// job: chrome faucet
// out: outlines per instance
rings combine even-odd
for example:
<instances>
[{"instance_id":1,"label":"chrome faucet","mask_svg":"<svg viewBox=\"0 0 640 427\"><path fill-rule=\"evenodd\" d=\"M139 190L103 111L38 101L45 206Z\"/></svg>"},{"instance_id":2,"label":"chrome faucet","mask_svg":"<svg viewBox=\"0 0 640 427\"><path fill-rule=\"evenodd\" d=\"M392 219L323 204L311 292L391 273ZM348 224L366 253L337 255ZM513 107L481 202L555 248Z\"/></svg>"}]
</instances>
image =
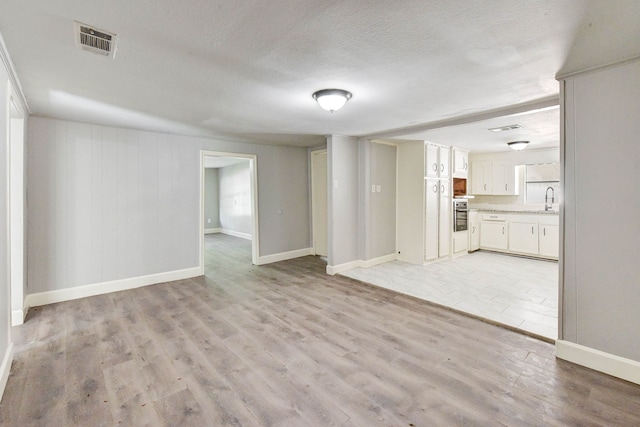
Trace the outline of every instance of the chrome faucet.
<instances>
[{"instance_id":1,"label":"chrome faucet","mask_svg":"<svg viewBox=\"0 0 640 427\"><path fill-rule=\"evenodd\" d=\"M550 186L546 189L545 198L545 211L549 211L552 210L552 206L554 202L555 194L554 188ZM551 203L548 202L549 194L549 190L551 190Z\"/></svg>"}]
</instances>

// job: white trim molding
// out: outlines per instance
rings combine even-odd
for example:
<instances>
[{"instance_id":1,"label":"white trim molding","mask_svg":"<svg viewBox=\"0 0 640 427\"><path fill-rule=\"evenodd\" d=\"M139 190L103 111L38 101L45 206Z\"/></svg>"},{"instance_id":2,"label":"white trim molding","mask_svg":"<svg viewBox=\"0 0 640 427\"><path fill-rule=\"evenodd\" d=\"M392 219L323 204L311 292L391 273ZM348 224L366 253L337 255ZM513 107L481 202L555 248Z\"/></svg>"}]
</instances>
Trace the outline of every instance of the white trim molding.
<instances>
[{"instance_id":1,"label":"white trim molding","mask_svg":"<svg viewBox=\"0 0 640 427\"><path fill-rule=\"evenodd\" d=\"M6 46L4 39L0 33L0 59L5 65L7 72L9 80L11 84L17 93L16 96L19 100L25 113L25 117L29 115L31 111L30 110L23 90L19 80L12 61Z\"/></svg>"},{"instance_id":2,"label":"white trim molding","mask_svg":"<svg viewBox=\"0 0 640 427\"><path fill-rule=\"evenodd\" d=\"M0 366L0 399L1 401L8 379L13 359L13 343L10 343L8 348L3 357L2 363Z\"/></svg>"},{"instance_id":3,"label":"white trim molding","mask_svg":"<svg viewBox=\"0 0 640 427\"><path fill-rule=\"evenodd\" d=\"M357 260L333 266L331 265L327 265L326 270L327 274L332 275L338 274L352 269L359 268L369 268L381 264L388 262L397 260L398 258L396 253L386 255L368 260Z\"/></svg>"},{"instance_id":4,"label":"white trim molding","mask_svg":"<svg viewBox=\"0 0 640 427\"><path fill-rule=\"evenodd\" d=\"M222 229L221 228L220 233L240 238L252 241L252 235L248 233L244 233L231 230Z\"/></svg>"},{"instance_id":5,"label":"white trim molding","mask_svg":"<svg viewBox=\"0 0 640 427\"><path fill-rule=\"evenodd\" d=\"M259 257L257 265L263 265L277 262L306 256L313 255L313 248L306 248L285 252L268 255Z\"/></svg>"},{"instance_id":6,"label":"white trim molding","mask_svg":"<svg viewBox=\"0 0 640 427\"><path fill-rule=\"evenodd\" d=\"M11 325L14 326L18 326L23 324L26 316L27 310L25 309L22 309L18 310L12 310L11 317Z\"/></svg>"},{"instance_id":7,"label":"white trim molding","mask_svg":"<svg viewBox=\"0 0 640 427\"><path fill-rule=\"evenodd\" d=\"M252 235L248 233L239 232L231 230L229 230L221 228L212 228L210 229L206 229L204 230L204 234L212 234L219 233L228 235L252 241Z\"/></svg>"},{"instance_id":8,"label":"white trim molding","mask_svg":"<svg viewBox=\"0 0 640 427\"><path fill-rule=\"evenodd\" d=\"M167 282L186 279L202 275L200 267L194 267L185 269L130 278L63 289L30 294L26 297L26 302L29 307L38 306L72 300L126 290Z\"/></svg>"},{"instance_id":9,"label":"white trim molding","mask_svg":"<svg viewBox=\"0 0 640 427\"><path fill-rule=\"evenodd\" d=\"M640 362L611 354L564 340L556 340L556 357L579 365L584 366L633 383L640 384Z\"/></svg>"}]
</instances>

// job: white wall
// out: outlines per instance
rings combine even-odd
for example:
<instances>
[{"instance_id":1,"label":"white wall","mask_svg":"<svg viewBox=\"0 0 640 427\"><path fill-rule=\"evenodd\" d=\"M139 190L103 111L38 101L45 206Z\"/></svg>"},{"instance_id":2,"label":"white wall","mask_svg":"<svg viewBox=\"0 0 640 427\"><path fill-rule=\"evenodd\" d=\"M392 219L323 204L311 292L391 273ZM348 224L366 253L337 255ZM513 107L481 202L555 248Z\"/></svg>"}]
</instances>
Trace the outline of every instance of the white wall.
<instances>
[{"instance_id":1,"label":"white wall","mask_svg":"<svg viewBox=\"0 0 640 427\"><path fill-rule=\"evenodd\" d=\"M423 264L425 259L424 234L425 236L424 191L425 182L424 177L424 143L420 141L407 141L399 144L397 150L398 161L397 186L398 195L397 200L398 207L397 212L398 217L397 228L397 241L398 259L415 264Z\"/></svg>"},{"instance_id":2,"label":"white wall","mask_svg":"<svg viewBox=\"0 0 640 427\"><path fill-rule=\"evenodd\" d=\"M640 157L640 60L628 64L571 77L566 80L565 99L566 105L565 172L565 221L563 285L563 315L562 334L564 340L635 361L640 361L640 264L638 260L638 237L640 233L640 171L638 164Z\"/></svg>"},{"instance_id":3,"label":"white wall","mask_svg":"<svg viewBox=\"0 0 640 427\"><path fill-rule=\"evenodd\" d=\"M328 223L329 235L328 262L329 266L335 266L359 260L358 252L359 200L358 176L359 172L358 149L358 138L333 135L328 138L327 150L328 160L328 178L329 184L328 199L329 219Z\"/></svg>"},{"instance_id":4,"label":"white wall","mask_svg":"<svg viewBox=\"0 0 640 427\"><path fill-rule=\"evenodd\" d=\"M20 191L24 197L24 182L21 176L11 177L9 164L11 153L9 133L10 125L10 114L9 99L12 98L17 108L23 111L27 110L14 70L3 39L0 34L0 165L0 236L0 398L1 398L9 375L12 359L11 316L11 302L10 273L20 275L20 271L10 272L10 240L9 225L16 234L15 223L10 224L9 198L12 180L14 184L13 191ZM24 267L24 260L17 259L20 267ZM26 126L27 120L23 120L22 126ZM20 197L14 198L20 201Z\"/></svg>"},{"instance_id":5,"label":"white wall","mask_svg":"<svg viewBox=\"0 0 640 427\"><path fill-rule=\"evenodd\" d=\"M4 389L6 378L11 361L10 347L11 343L10 327L11 323L10 316L9 262L8 208L9 183L7 174L9 153L7 137L8 127L8 75L5 67L0 67L0 162L2 166L0 176L0 364L3 368L0 372L0 397Z\"/></svg>"},{"instance_id":6,"label":"white wall","mask_svg":"<svg viewBox=\"0 0 640 427\"><path fill-rule=\"evenodd\" d=\"M219 179L219 199L220 227L224 230L232 231L250 235L253 234L251 216L251 181L249 161L247 161L218 169Z\"/></svg>"},{"instance_id":7,"label":"white wall","mask_svg":"<svg viewBox=\"0 0 640 427\"><path fill-rule=\"evenodd\" d=\"M220 228L219 197L219 177L218 168L205 168L205 186L204 219L204 230L216 228Z\"/></svg>"},{"instance_id":8,"label":"white wall","mask_svg":"<svg viewBox=\"0 0 640 427\"><path fill-rule=\"evenodd\" d=\"M33 116L28 128L28 219L29 293L36 293L195 267L199 264L199 228L200 150L257 154L260 242L260 256L310 248L307 150L303 148L259 145L180 136L94 125Z\"/></svg>"},{"instance_id":9,"label":"white wall","mask_svg":"<svg viewBox=\"0 0 640 427\"><path fill-rule=\"evenodd\" d=\"M372 259L388 255L395 254L396 246L396 147L384 144L372 142L370 153L370 185L365 189L370 195L370 227L367 234L370 238L370 248L364 259ZM371 186L376 185L376 193L372 192Z\"/></svg>"}]
</instances>

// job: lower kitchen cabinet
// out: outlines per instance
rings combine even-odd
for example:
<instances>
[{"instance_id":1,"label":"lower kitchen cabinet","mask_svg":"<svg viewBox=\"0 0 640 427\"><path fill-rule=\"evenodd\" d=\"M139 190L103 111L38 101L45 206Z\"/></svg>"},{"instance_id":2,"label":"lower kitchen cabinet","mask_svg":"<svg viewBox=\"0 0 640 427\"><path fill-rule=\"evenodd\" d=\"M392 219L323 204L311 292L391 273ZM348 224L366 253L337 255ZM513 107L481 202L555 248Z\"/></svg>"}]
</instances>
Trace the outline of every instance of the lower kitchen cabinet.
<instances>
[{"instance_id":1,"label":"lower kitchen cabinet","mask_svg":"<svg viewBox=\"0 0 640 427\"><path fill-rule=\"evenodd\" d=\"M467 230L464 231L454 232L452 241L453 243L453 251L452 251L454 255L468 252L469 235Z\"/></svg>"},{"instance_id":2,"label":"lower kitchen cabinet","mask_svg":"<svg viewBox=\"0 0 640 427\"><path fill-rule=\"evenodd\" d=\"M510 252L532 255L538 255L538 222L529 222L509 221L509 231L508 235L509 245L508 247Z\"/></svg>"},{"instance_id":3,"label":"lower kitchen cabinet","mask_svg":"<svg viewBox=\"0 0 640 427\"><path fill-rule=\"evenodd\" d=\"M508 246L508 240L507 223L504 221L487 221L483 220L480 224L480 247L486 249L507 251Z\"/></svg>"},{"instance_id":4,"label":"lower kitchen cabinet","mask_svg":"<svg viewBox=\"0 0 640 427\"><path fill-rule=\"evenodd\" d=\"M480 237L479 222L477 221L471 221L469 224L469 252L472 252L478 250L480 246L480 242L479 235Z\"/></svg>"},{"instance_id":5,"label":"lower kitchen cabinet","mask_svg":"<svg viewBox=\"0 0 640 427\"><path fill-rule=\"evenodd\" d=\"M559 254L559 225L539 224L539 254L547 257L558 258Z\"/></svg>"}]
</instances>

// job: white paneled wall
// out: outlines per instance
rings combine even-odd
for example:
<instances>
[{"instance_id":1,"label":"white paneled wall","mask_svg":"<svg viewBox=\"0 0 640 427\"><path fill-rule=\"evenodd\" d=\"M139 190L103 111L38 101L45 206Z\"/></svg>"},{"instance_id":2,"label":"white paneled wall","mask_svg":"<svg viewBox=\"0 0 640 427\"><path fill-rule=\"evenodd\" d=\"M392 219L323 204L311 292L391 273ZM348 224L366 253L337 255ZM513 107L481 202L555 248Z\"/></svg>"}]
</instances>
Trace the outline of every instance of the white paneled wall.
<instances>
[{"instance_id":1,"label":"white paneled wall","mask_svg":"<svg viewBox=\"0 0 640 427\"><path fill-rule=\"evenodd\" d=\"M192 267L198 265L198 246L191 243L198 237L197 213L199 208L198 191L199 170L192 165L197 161L195 150L187 144L176 144L169 135L105 127L72 122L37 119L31 123L29 131L29 256L31 293L109 281ZM195 191L183 191L188 187Z\"/></svg>"},{"instance_id":2,"label":"white paneled wall","mask_svg":"<svg viewBox=\"0 0 640 427\"><path fill-rule=\"evenodd\" d=\"M199 257L200 150L257 154L260 239L260 255L264 256L310 248L307 152L306 148L264 146L109 127L38 117L30 119L28 134L28 218L29 294L75 287L198 267Z\"/></svg>"}]
</instances>

